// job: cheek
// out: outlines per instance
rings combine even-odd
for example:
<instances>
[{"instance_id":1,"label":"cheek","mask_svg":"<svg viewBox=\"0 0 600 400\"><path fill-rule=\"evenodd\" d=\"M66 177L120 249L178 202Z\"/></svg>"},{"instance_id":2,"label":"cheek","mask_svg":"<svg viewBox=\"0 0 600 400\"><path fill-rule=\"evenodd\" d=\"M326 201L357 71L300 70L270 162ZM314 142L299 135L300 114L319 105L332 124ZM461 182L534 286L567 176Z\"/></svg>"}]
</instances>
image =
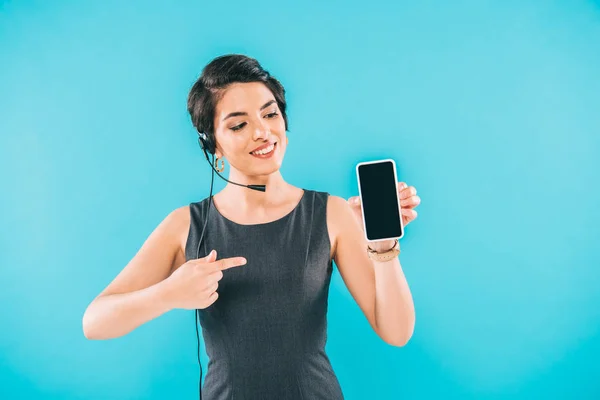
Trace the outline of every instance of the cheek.
<instances>
[{"instance_id":1,"label":"cheek","mask_svg":"<svg viewBox=\"0 0 600 400\"><path fill-rule=\"evenodd\" d=\"M249 153L246 150L249 146L247 141L241 138L240 139L232 141L231 145L232 151L233 154L240 155L245 155Z\"/></svg>"},{"instance_id":2,"label":"cheek","mask_svg":"<svg viewBox=\"0 0 600 400\"><path fill-rule=\"evenodd\" d=\"M220 132L216 137L220 146L221 150L224 151L226 157L230 158L234 158L240 152L244 152L246 148L246 143L241 136L237 136L231 132Z\"/></svg>"},{"instance_id":3,"label":"cheek","mask_svg":"<svg viewBox=\"0 0 600 400\"><path fill-rule=\"evenodd\" d=\"M280 133L285 132L285 123L282 117L280 115L279 118L270 121L270 128L272 132L275 132Z\"/></svg>"}]
</instances>

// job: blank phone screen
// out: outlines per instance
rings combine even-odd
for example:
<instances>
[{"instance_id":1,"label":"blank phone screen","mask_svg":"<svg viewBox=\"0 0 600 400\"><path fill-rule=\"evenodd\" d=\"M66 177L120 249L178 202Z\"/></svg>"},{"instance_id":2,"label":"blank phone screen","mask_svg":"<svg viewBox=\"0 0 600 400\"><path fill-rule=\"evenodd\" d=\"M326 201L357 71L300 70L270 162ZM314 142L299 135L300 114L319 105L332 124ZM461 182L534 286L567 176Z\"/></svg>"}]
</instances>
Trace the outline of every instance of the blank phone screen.
<instances>
[{"instance_id":1,"label":"blank phone screen","mask_svg":"<svg viewBox=\"0 0 600 400\"><path fill-rule=\"evenodd\" d=\"M362 202L365 229L368 240L375 240L391 238L398 238L402 236L402 227L400 217L396 178L393 163L388 161L359 165L357 169L359 184L360 194Z\"/></svg>"}]
</instances>

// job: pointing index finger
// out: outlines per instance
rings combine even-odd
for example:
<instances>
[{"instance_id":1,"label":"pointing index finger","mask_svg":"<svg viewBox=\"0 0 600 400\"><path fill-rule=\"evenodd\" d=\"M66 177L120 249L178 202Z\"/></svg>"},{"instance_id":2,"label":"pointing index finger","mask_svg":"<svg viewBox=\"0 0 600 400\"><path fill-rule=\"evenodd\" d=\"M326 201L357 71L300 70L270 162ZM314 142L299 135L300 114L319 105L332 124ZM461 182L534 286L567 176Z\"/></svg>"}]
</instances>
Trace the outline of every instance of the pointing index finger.
<instances>
[{"instance_id":1,"label":"pointing index finger","mask_svg":"<svg viewBox=\"0 0 600 400\"><path fill-rule=\"evenodd\" d=\"M212 263L214 265L214 269L217 270L223 270L239 266L245 265L248 261L243 257L232 257L230 258L226 258L218 260Z\"/></svg>"}]
</instances>

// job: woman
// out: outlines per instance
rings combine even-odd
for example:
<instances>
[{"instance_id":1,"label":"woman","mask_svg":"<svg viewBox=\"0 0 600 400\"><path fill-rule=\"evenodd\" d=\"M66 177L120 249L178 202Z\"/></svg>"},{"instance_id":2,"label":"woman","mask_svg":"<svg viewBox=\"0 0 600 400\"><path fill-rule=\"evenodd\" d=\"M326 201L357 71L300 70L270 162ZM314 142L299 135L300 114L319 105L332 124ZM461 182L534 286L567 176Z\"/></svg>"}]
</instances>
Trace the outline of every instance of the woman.
<instances>
[{"instance_id":1,"label":"woman","mask_svg":"<svg viewBox=\"0 0 600 400\"><path fill-rule=\"evenodd\" d=\"M214 167L223 168L227 159L230 184L214 196L175 210L162 221L121 273L90 304L83 318L84 335L90 339L115 338L168 311L177 308L198 310L209 361L207 374L201 396L207 399L343 399L342 391L325 352L327 300L333 259L345 283L374 330L386 343L402 347L412 335L415 319L412 298L397 256L388 261L377 261L368 256L367 247L383 254L396 245L396 241L366 243L363 232L360 204L321 192L298 188L284 181L280 169L288 143L285 92L280 83L251 58L241 55L226 55L215 59L205 67L189 94L188 107L192 121L201 136L203 149L218 157ZM419 199L414 188L401 183L398 187L404 225L414 220ZM266 185L265 191L251 190L242 185Z\"/></svg>"}]
</instances>

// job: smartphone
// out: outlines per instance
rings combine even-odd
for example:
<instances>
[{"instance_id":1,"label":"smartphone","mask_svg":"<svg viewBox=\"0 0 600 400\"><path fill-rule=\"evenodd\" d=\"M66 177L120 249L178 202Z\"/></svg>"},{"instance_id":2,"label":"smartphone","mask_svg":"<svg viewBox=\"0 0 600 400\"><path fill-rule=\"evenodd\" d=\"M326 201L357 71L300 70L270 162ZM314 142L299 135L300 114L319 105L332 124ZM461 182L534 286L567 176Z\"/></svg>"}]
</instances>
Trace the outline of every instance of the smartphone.
<instances>
[{"instance_id":1,"label":"smartphone","mask_svg":"<svg viewBox=\"0 0 600 400\"><path fill-rule=\"evenodd\" d=\"M367 162L361 162L356 165L356 169L359 191L362 207L362 213L364 230L367 241L379 241L402 238L404 231L401 215L401 209L397 186L396 164L392 158Z\"/></svg>"}]
</instances>

